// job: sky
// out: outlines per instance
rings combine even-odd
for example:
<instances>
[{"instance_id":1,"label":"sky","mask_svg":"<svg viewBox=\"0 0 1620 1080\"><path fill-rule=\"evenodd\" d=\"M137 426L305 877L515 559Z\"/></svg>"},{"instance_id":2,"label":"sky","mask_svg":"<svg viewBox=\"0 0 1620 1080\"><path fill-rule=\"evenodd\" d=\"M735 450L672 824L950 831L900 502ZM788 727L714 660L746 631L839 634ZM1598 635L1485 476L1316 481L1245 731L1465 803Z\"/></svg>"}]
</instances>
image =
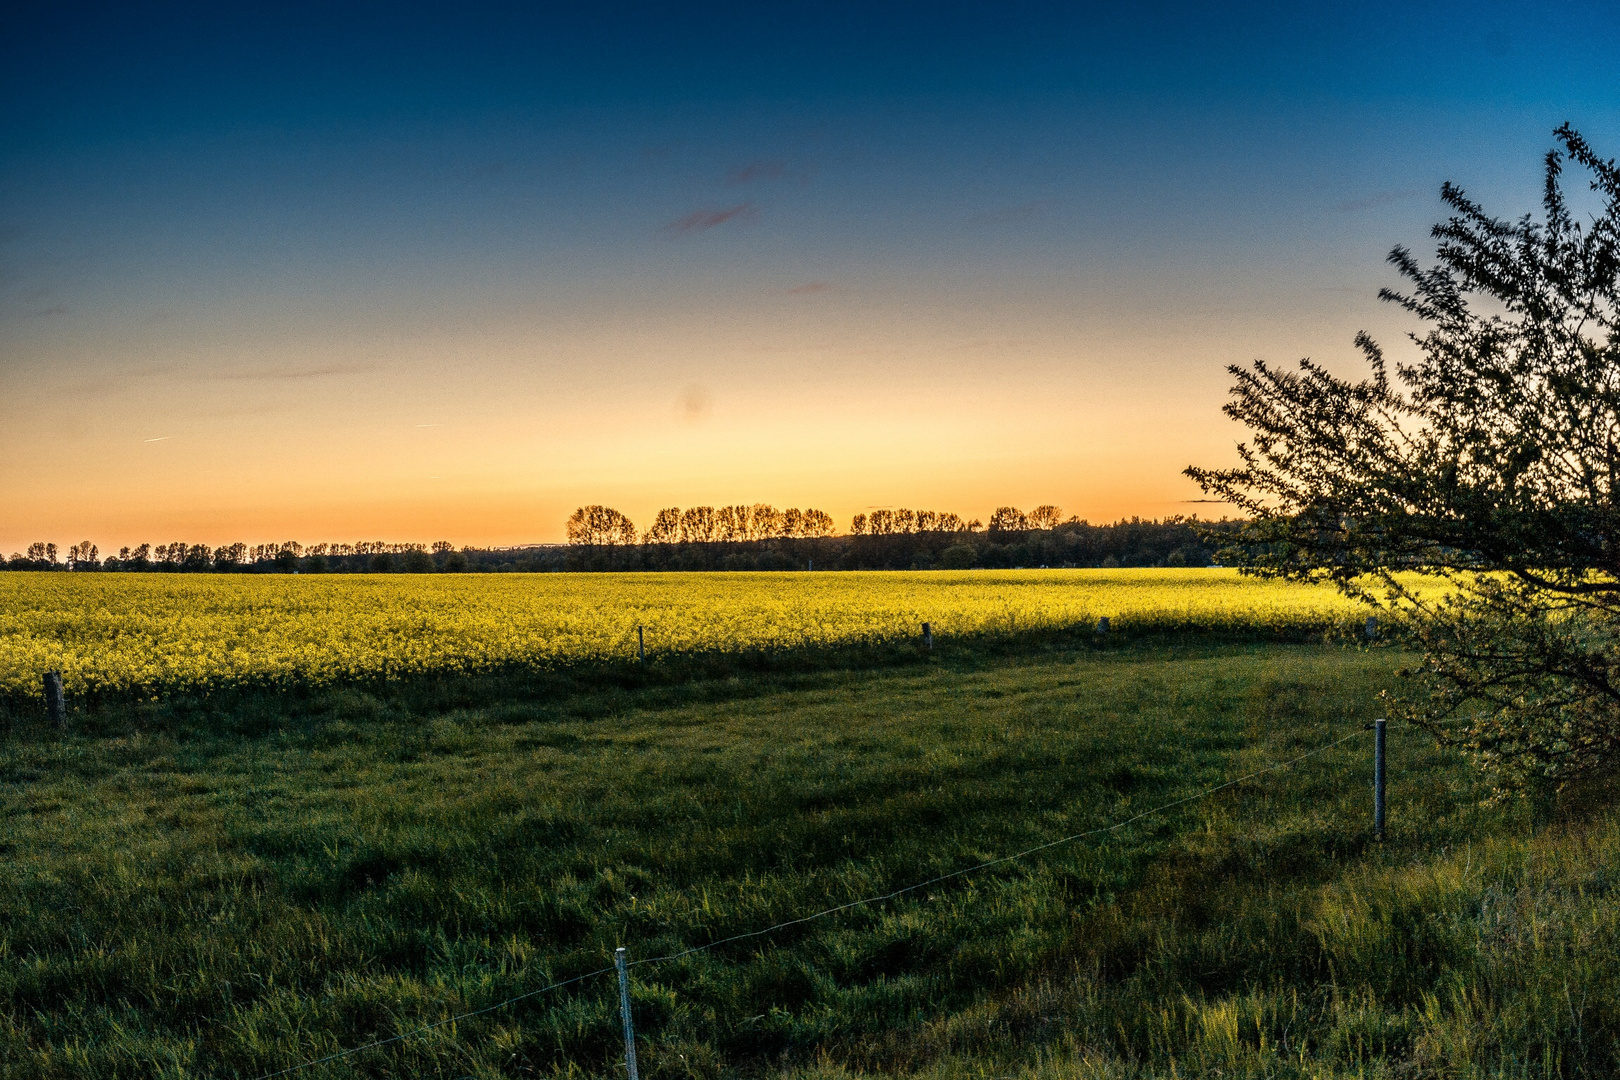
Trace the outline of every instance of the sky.
<instances>
[{"instance_id":1,"label":"sky","mask_svg":"<svg viewBox=\"0 0 1620 1080\"><path fill-rule=\"evenodd\" d=\"M1084 519L1220 514L1180 470L1231 462L1242 432L1221 414L1233 364L1313 358L1355 374L1354 333L1369 330L1399 356L1411 319L1375 298L1396 243L1425 253L1448 178L1503 217L1534 211L1553 128L1571 121L1604 157L1620 155L1620 5L1601 3L866 4L36 5L10 14L0 42L0 553L38 541L97 544L412 541L491 545L559 541L574 506L604 502L645 526L659 507L762 502L827 510L840 524L875 507L920 507L985 519L996 506L1052 503Z\"/></svg>"}]
</instances>

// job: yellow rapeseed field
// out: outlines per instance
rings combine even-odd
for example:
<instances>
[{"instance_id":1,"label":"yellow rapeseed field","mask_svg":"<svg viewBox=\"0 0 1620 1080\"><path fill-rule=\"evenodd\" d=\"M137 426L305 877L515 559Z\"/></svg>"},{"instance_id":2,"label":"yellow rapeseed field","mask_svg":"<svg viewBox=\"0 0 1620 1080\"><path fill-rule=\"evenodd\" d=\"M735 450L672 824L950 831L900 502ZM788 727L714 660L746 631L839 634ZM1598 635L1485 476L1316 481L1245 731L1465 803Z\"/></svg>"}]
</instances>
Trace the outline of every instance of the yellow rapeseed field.
<instances>
[{"instance_id":1,"label":"yellow rapeseed field","mask_svg":"<svg viewBox=\"0 0 1620 1080\"><path fill-rule=\"evenodd\" d=\"M43 671L60 670L68 692L155 695L239 687L319 686L423 675L550 667L577 661L634 657L637 625L644 626L649 653L782 649L892 640L915 635L926 620L939 638L1091 625L1106 615L1116 629L1251 628L1301 629L1348 623L1365 613L1329 589L1258 582L1228 570L1133 570L676 574L412 575L331 576L0 573L0 696L37 695Z\"/></svg>"}]
</instances>

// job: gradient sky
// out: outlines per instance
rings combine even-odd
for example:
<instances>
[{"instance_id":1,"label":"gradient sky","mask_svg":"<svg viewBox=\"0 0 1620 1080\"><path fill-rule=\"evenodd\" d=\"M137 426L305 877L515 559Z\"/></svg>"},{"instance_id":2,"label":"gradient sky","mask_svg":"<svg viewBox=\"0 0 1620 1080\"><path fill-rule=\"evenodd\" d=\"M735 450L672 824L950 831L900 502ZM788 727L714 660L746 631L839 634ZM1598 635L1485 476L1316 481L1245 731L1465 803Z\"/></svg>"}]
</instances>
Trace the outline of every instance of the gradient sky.
<instances>
[{"instance_id":1,"label":"gradient sky","mask_svg":"<svg viewBox=\"0 0 1620 1080\"><path fill-rule=\"evenodd\" d=\"M1180 468L1228 461L1240 432L1221 415L1229 363L1311 356L1352 372L1358 328L1396 347L1410 323L1375 297L1393 243L1426 249L1441 180L1456 180L1499 215L1533 211L1552 130L1568 119L1606 156L1620 154L1620 4L989 4L369 6L35 6L9 14L0 43L0 545L165 542L420 540L486 544L556 541L573 506L604 501L645 526L658 506L762 501L850 515L879 505L932 508L985 518L995 505L1052 503L1093 520L1210 510Z\"/></svg>"}]
</instances>

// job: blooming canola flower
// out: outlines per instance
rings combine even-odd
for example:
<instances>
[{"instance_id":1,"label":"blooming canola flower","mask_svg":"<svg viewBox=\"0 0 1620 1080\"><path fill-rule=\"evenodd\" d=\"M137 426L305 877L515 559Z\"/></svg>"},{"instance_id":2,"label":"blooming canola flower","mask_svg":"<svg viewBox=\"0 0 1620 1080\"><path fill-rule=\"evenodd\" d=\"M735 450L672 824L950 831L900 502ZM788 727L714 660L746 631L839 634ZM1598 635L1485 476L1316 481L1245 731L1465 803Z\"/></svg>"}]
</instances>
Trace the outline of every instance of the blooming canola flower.
<instances>
[{"instance_id":1,"label":"blooming canola flower","mask_svg":"<svg viewBox=\"0 0 1620 1080\"><path fill-rule=\"evenodd\" d=\"M0 697L36 697L43 671L59 670L69 694L154 696L239 688L320 687L430 676L532 670L635 657L638 625L652 654L714 653L840 646L915 638L926 621L937 639L1089 627L1106 615L1114 630L1307 630L1348 623L1364 612L1329 588L1261 581L1221 569L924 572L427 575L96 574L18 572L0 575Z\"/></svg>"}]
</instances>

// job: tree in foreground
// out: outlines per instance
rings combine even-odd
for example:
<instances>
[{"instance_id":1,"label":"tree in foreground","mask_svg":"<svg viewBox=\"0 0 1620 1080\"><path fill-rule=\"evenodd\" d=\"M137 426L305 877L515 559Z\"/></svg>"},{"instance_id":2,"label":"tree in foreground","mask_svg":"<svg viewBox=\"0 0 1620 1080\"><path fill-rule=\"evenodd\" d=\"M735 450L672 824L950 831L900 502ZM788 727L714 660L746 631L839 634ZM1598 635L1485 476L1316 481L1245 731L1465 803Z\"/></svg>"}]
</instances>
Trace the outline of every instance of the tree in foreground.
<instances>
[{"instance_id":1,"label":"tree in foreground","mask_svg":"<svg viewBox=\"0 0 1620 1080\"><path fill-rule=\"evenodd\" d=\"M1389 256L1407 288L1379 293L1421 319L1414 362L1390 369L1379 346L1363 333L1356 341L1372 371L1363 382L1344 381L1308 359L1290 372L1259 363L1230 369L1237 381L1225 412L1251 429L1238 469L1187 469L1205 491L1239 506L1249 518L1223 556L1262 576L1335 583L1347 593L1391 607L1423 656L1413 690L1391 700L1396 710L1469 754L1495 777L1498 792L1541 793L1615 766L1620 746L1620 255L1620 173L1566 124L1555 133L1563 148L1547 154L1542 219L1497 220L1448 182L1441 193L1453 216L1433 228L1438 261L1426 269L1403 247ZM1572 210L1561 180L1567 160L1585 168L1595 200L1587 215Z\"/></svg>"}]
</instances>

